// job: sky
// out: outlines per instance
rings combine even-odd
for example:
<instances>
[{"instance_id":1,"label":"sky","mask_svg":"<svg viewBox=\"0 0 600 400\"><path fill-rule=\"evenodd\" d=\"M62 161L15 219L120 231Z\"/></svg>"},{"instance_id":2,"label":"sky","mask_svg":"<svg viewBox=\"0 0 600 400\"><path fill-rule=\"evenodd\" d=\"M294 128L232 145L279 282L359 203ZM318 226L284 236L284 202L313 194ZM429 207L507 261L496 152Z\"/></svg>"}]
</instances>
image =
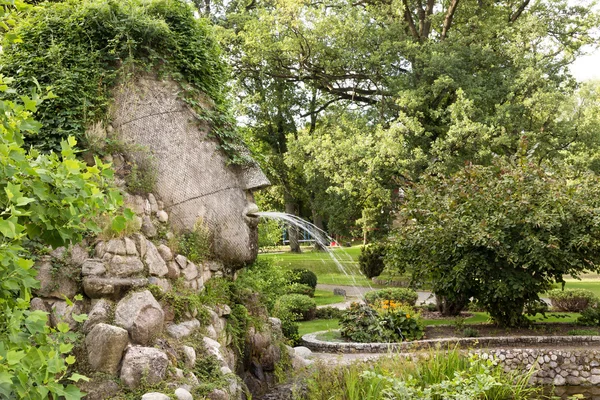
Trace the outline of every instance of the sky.
<instances>
[{"instance_id":1,"label":"sky","mask_svg":"<svg viewBox=\"0 0 600 400\"><path fill-rule=\"evenodd\" d=\"M582 56L575 61L570 67L571 72L578 81L584 81L592 79L600 79L600 49L593 50L591 47L588 51L589 55ZM591 0L568 0L568 5L587 5L591 3ZM600 4L596 4L595 9L598 10Z\"/></svg>"},{"instance_id":2,"label":"sky","mask_svg":"<svg viewBox=\"0 0 600 400\"><path fill-rule=\"evenodd\" d=\"M579 81L584 81L592 79L600 79L600 50L595 50L589 54L581 57L576 60L570 67L571 72L575 77Z\"/></svg>"}]
</instances>

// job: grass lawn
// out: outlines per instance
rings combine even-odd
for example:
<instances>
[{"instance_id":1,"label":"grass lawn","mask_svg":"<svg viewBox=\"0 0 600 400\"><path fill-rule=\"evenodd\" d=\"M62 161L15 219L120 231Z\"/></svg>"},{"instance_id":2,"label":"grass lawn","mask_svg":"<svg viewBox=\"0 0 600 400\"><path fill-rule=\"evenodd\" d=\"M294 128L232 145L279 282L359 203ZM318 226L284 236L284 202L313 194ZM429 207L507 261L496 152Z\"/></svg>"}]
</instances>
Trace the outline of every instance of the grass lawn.
<instances>
[{"instance_id":1,"label":"grass lawn","mask_svg":"<svg viewBox=\"0 0 600 400\"><path fill-rule=\"evenodd\" d=\"M596 296L600 297L600 279L592 280L588 280L588 279L580 281L574 280L566 280L565 289L586 289L592 291ZM560 285L557 285L557 288L560 288Z\"/></svg>"},{"instance_id":2,"label":"grass lawn","mask_svg":"<svg viewBox=\"0 0 600 400\"><path fill-rule=\"evenodd\" d=\"M299 333L302 335L309 333L334 329L339 329L339 320L335 319L318 319L316 320L299 322ZM546 319L540 314L530 319L536 322L547 322L551 323L555 322L572 323L576 321L580 314L576 313L546 313ZM472 316L464 320L464 324L471 325L489 322L489 317L487 313L483 312L474 312ZM445 325L453 325L457 320L453 318L447 318L443 319L424 319L423 321L426 326Z\"/></svg>"},{"instance_id":3,"label":"grass lawn","mask_svg":"<svg viewBox=\"0 0 600 400\"><path fill-rule=\"evenodd\" d=\"M360 246L335 248L333 252L340 261L348 275L344 274L338 267L327 252L305 251L299 254L287 252L283 253L271 253L259 254L258 258L271 260L277 265L286 269L304 268L310 270L316 274L318 278L318 283L325 284L368 286L371 282L360 274L358 267L358 257L360 254Z\"/></svg>"},{"instance_id":4,"label":"grass lawn","mask_svg":"<svg viewBox=\"0 0 600 400\"><path fill-rule=\"evenodd\" d=\"M299 334L302 335L309 333L334 329L339 329L339 319L318 319L310 321L303 321L299 322Z\"/></svg>"},{"instance_id":5,"label":"grass lawn","mask_svg":"<svg viewBox=\"0 0 600 400\"><path fill-rule=\"evenodd\" d=\"M333 291L319 290L315 291L314 299L317 306L323 305L327 305L337 303L343 302L345 300L344 296L333 295Z\"/></svg>"}]
</instances>

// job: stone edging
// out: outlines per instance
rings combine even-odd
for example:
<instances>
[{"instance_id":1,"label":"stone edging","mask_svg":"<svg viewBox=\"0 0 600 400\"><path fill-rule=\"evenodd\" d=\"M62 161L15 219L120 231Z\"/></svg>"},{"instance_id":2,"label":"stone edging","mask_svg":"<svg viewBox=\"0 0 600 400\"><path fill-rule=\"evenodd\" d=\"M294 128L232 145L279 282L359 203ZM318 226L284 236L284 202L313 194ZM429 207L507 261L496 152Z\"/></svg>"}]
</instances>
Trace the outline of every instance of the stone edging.
<instances>
[{"instance_id":1,"label":"stone edging","mask_svg":"<svg viewBox=\"0 0 600 400\"><path fill-rule=\"evenodd\" d=\"M361 343L339 342L328 342L317 339L317 336L328 331L322 331L308 334L302 336L302 345L307 347L313 351L332 353L384 353L390 351L403 351L427 349L431 348L452 346L476 348L495 347L535 346L543 344L568 346L592 344L600 346L600 336L530 336L496 337L458 338L432 339L398 343Z\"/></svg>"}]
</instances>

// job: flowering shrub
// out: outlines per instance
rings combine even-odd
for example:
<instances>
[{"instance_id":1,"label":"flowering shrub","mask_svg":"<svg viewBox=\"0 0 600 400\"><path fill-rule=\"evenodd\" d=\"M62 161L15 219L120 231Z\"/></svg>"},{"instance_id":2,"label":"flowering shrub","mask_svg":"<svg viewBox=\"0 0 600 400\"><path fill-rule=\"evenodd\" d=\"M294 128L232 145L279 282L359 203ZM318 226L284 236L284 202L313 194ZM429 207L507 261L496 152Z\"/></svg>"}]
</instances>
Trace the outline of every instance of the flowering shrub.
<instances>
[{"instance_id":1,"label":"flowering shrub","mask_svg":"<svg viewBox=\"0 0 600 400\"><path fill-rule=\"evenodd\" d=\"M365 301L369 304L374 304L382 300L392 300L398 303L403 303L407 305L414 306L418 298L418 294L414 290L406 288L388 288L369 292L365 294Z\"/></svg>"},{"instance_id":2,"label":"flowering shrub","mask_svg":"<svg viewBox=\"0 0 600 400\"><path fill-rule=\"evenodd\" d=\"M396 342L419 339L423 337L423 326L420 320L420 314L416 312L413 308L393 300L385 300L376 302L373 306L355 303L354 302L342 317L340 321L342 336L356 342Z\"/></svg>"}]
</instances>

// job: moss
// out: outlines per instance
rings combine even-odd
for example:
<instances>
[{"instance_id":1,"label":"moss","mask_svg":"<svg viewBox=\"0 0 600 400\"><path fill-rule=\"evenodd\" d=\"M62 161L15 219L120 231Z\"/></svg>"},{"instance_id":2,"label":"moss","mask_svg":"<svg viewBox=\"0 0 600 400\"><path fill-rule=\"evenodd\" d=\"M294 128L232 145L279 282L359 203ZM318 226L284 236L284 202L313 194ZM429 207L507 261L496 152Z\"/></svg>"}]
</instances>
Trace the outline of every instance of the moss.
<instances>
[{"instance_id":1,"label":"moss","mask_svg":"<svg viewBox=\"0 0 600 400\"><path fill-rule=\"evenodd\" d=\"M42 3L18 21L15 33L23 39L21 43L4 43L1 59L4 74L15 78L14 87L17 93L26 93L33 87L51 87L55 96L39 106L35 116L43 125L38 135L27 137L28 143L45 150L60 150L60 141L71 135L86 141L85 131L107 124L113 89L118 82L131 82L137 74L155 74L177 80L183 89L184 99L200 118L211 123L212 133L220 142L221 147L234 164L247 161L240 151L241 139L235 129L235 121L230 112L226 86L229 73L208 20L195 18L193 7L183 0L107 0L95 0L85 1L69 0L59 3ZM88 146L97 147L97 143L88 142Z\"/></svg>"}]
</instances>

